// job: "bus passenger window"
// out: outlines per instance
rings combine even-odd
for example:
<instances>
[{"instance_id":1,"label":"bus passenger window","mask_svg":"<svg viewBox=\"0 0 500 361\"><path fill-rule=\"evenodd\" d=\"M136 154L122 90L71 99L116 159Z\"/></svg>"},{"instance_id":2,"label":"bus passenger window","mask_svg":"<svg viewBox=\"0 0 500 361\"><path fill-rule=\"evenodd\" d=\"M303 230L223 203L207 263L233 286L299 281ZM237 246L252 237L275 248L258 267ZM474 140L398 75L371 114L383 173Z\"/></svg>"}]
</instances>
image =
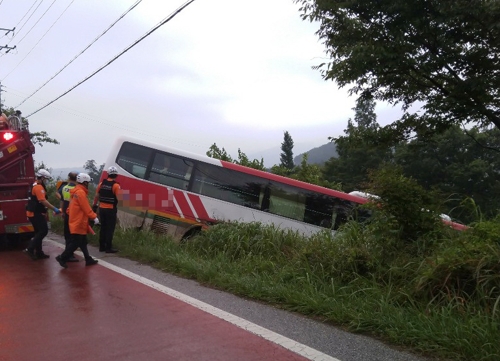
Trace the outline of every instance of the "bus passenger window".
<instances>
[{"instance_id":1,"label":"bus passenger window","mask_svg":"<svg viewBox=\"0 0 500 361\"><path fill-rule=\"evenodd\" d=\"M305 202L306 200L306 196L292 187L282 184L274 183L270 189L269 204L269 212L275 214L300 221L304 221L304 216L306 208Z\"/></svg>"},{"instance_id":2,"label":"bus passenger window","mask_svg":"<svg viewBox=\"0 0 500 361\"><path fill-rule=\"evenodd\" d=\"M134 144L128 142L124 142L116 159L116 163L126 171L140 178L144 178L146 173L147 165L151 156L151 149L140 145Z\"/></svg>"},{"instance_id":3,"label":"bus passenger window","mask_svg":"<svg viewBox=\"0 0 500 361\"><path fill-rule=\"evenodd\" d=\"M191 161L163 153L157 153L155 155L149 178L152 181L179 189L187 190L193 167L193 163Z\"/></svg>"}]
</instances>

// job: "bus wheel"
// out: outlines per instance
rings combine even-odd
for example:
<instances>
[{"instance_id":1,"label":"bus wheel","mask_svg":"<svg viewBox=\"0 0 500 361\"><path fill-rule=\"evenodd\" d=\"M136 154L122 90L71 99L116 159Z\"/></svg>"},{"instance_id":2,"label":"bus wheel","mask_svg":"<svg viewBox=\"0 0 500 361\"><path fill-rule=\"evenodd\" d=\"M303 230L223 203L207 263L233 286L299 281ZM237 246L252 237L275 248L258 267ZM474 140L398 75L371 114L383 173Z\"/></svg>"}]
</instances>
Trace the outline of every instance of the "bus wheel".
<instances>
[{"instance_id":1,"label":"bus wheel","mask_svg":"<svg viewBox=\"0 0 500 361\"><path fill-rule=\"evenodd\" d=\"M181 242L186 242L191 239L198 235L201 231L201 227L197 227L189 230L184 234L181 240Z\"/></svg>"}]
</instances>

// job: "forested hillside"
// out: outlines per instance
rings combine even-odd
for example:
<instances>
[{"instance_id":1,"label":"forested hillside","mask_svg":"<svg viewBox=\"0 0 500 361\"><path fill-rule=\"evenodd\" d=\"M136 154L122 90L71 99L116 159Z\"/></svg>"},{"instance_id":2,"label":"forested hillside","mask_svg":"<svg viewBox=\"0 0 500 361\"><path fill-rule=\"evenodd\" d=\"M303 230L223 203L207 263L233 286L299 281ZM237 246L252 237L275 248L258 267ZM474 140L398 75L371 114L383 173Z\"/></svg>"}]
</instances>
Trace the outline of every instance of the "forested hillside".
<instances>
[{"instance_id":1,"label":"forested hillside","mask_svg":"<svg viewBox=\"0 0 500 361\"><path fill-rule=\"evenodd\" d=\"M333 157L338 157L338 152L337 154L336 146L334 142L328 142L328 143L312 149L306 152L308 156L307 159L307 163L310 164L324 165L324 163ZM304 153L294 156L294 165L300 165L303 159Z\"/></svg>"}]
</instances>

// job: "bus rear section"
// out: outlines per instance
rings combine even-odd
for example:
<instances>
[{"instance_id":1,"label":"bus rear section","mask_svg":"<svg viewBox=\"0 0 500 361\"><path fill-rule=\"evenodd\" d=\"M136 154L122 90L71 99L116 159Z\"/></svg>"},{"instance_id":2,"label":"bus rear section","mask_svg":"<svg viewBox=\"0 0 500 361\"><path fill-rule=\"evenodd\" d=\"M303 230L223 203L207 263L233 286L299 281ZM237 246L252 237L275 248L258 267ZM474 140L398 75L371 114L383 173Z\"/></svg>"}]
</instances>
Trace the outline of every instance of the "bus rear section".
<instances>
[{"instance_id":1,"label":"bus rear section","mask_svg":"<svg viewBox=\"0 0 500 361\"><path fill-rule=\"evenodd\" d=\"M30 236L33 232L33 228L26 216L26 207L30 185L34 182L35 176L33 158L34 146L30 139L29 131L25 129L9 129L0 131L0 237L5 238L16 238L20 235Z\"/></svg>"}]
</instances>

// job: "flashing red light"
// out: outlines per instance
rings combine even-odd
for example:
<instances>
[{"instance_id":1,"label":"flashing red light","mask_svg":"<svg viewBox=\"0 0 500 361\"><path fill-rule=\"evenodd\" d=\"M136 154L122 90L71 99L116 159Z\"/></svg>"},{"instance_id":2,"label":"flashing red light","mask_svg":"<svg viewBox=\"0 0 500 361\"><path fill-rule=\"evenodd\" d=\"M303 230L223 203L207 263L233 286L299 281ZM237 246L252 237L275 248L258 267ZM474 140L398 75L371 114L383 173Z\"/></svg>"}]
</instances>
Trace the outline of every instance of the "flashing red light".
<instances>
[{"instance_id":1,"label":"flashing red light","mask_svg":"<svg viewBox=\"0 0 500 361\"><path fill-rule=\"evenodd\" d=\"M4 134L3 132L3 138L5 141L9 141L14 138L14 137L13 133L9 132L5 132Z\"/></svg>"}]
</instances>

